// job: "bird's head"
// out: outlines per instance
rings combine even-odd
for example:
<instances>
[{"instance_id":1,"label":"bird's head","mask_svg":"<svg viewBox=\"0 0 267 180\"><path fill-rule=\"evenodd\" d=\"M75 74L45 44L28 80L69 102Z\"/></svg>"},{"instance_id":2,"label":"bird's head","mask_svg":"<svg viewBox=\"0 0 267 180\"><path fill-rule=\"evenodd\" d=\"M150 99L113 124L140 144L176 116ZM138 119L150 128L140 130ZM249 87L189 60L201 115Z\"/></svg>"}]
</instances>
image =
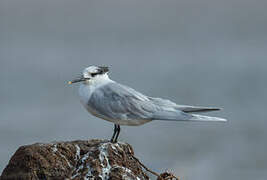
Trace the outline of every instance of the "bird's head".
<instances>
[{"instance_id":1,"label":"bird's head","mask_svg":"<svg viewBox=\"0 0 267 180\"><path fill-rule=\"evenodd\" d=\"M91 81L96 80L98 78L107 77L107 73L109 72L109 68L104 66L90 66L86 68L85 68L82 73L81 76L73 80L68 82L68 84L74 84L72 83L82 82L87 83Z\"/></svg>"}]
</instances>

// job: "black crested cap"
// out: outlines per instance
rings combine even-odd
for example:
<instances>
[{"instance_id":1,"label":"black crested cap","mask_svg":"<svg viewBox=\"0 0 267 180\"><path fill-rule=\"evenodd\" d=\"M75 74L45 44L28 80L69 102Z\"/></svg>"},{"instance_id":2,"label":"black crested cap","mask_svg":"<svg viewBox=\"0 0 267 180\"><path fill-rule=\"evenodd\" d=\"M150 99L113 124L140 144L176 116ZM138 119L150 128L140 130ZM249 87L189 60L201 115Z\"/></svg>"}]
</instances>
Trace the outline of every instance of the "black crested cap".
<instances>
[{"instance_id":1,"label":"black crested cap","mask_svg":"<svg viewBox=\"0 0 267 180\"><path fill-rule=\"evenodd\" d=\"M105 66L99 66L99 70L101 74L104 73L108 72L109 71L109 67Z\"/></svg>"}]
</instances>

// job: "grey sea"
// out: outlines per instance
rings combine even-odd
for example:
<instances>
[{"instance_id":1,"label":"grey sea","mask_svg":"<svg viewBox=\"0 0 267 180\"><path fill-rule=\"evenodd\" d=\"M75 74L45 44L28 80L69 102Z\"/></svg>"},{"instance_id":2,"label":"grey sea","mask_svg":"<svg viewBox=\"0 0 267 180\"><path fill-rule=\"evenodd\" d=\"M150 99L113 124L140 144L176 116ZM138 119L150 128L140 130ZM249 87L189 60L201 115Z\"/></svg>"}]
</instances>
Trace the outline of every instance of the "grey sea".
<instances>
[{"instance_id":1,"label":"grey sea","mask_svg":"<svg viewBox=\"0 0 267 180\"><path fill-rule=\"evenodd\" d=\"M223 111L206 114L228 119L228 123L196 123L155 121L139 127L123 127L119 140L132 144L136 154L148 167L158 172L169 170L185 180L252 180L265 180L267 176L267 158L266 154L267 122L266 116L267 86L266 80L267 74L267 1L229 0L224 1L214 0L165 0L129 1L115 0L91 1L73 0L0 0L0 157L0 174L7 164L9 159L19 146L32 143L97 138L110 138L113 131L112 124L89 115L79 102L78 85L68 86L67 81L77 77L82 69L90 65L110 65L110 77L114 80L134 88L146 95L165 98L181 104L223 107Z\"/></svg>"}]
</instances>

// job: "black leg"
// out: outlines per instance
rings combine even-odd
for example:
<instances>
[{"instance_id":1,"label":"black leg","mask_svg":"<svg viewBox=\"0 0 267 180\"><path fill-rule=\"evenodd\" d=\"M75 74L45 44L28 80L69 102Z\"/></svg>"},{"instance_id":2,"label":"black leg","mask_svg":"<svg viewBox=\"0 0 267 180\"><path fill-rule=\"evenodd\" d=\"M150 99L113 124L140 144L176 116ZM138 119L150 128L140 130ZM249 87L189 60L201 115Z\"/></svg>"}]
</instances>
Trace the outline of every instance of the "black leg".
<instances>
[{"instance_id":1,"label":"black leg","mask_svg":"<svg viewBox=\"0 0 267 180\"><path fill-rule=\"evenodd\" d=\"M114 141L114 139L118 129L117 130L117 126L118 125L114 124L114 131L112 137L110 141L113 143Z\"/></svg>"},{"instance_id":2,"label":"black leg","mask_svg":"<svg viewBox=\"0 0 267 180\"><path fill-rule=\"evenodd\" d=\"M115 142L117 142L118 137L120 133L120 125L117 125L117 133L115 138Z\"/></svg>"}]
</instances>

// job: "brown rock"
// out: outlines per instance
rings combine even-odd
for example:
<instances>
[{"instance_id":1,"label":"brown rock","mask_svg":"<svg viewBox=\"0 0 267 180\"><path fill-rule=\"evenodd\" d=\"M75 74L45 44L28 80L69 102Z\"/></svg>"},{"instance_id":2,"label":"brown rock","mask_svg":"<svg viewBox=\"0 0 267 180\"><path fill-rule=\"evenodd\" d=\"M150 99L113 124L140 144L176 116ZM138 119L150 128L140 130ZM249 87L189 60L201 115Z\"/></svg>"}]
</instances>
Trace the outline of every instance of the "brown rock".
<instances>
[{"instance_id":1,"label":"brown rock","mask_svg":"<svg viewBox=\"0 0 267 180\"><path fill-rule=\"evenodd\" d=\"M141 165L133 158L134 153L132 147L128 144L122 142L113 144L103 140L90 140L88 141L56 142L55 143L43 144L39 143L20 147L15 153L2 173L1 180L11 180L48 179L96 179L94 180L109 179L113 180L122 179L149 179L147 175L144 172Z\"/></svg>"}]
</instances>

